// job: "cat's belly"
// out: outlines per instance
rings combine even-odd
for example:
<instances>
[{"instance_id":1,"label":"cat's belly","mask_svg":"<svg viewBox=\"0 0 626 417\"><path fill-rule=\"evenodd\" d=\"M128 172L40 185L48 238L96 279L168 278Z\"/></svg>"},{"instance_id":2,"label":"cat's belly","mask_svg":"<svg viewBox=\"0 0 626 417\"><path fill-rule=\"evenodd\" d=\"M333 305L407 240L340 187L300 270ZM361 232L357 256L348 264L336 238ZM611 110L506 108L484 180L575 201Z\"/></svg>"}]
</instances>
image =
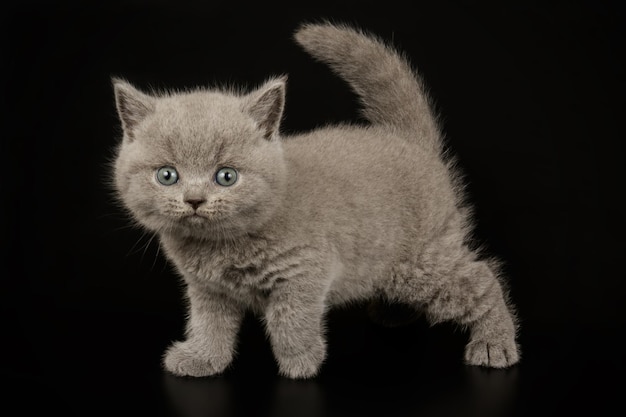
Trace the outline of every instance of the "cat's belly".
<instances>
[{"instance_id":1,"label":"cat's belly","mask_svg":"<svg viewBox=\"0 0 626 417\"><path fill-rule=\"evenodd\" d=\"M367 268L359 268L346 273L336 278L331 284L326 299L327 304L331 306L335 305L339 305L351 302L364 300L372 297L375 293L378 287L377 283L389 276L389 272L386 265L378 265Z\"/></svg>"}]
</instances>

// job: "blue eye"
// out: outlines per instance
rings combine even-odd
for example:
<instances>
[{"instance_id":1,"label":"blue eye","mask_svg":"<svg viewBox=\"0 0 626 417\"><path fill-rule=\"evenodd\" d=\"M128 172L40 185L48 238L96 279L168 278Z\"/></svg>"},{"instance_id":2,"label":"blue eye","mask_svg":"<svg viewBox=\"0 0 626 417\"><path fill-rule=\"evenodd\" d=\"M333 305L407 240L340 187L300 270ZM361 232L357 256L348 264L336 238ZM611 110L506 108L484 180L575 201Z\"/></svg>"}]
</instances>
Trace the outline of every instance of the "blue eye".
<instances>
[{"instance_id":1,"label":"blue eye","mask_svg":"<svg viewBox=\"0 0 626 417\"><path fill-rule=\"evenodd\" d=\"M167 186L175 184L178 180L178 174L175 168L169 166L165 166L157 169L156 175L158 182L162 184Z\"/></svg>"},{"instance_id":2,"label":"blue eye","mask_svg":"<svg viewBox=\"0 0 626 417\"><path fill-rule=\"evenodd\" d=\"M237 181L238 175L236 170L232 168L225 167L217 171L216 176L216 181L219 185L227 187L233 185Z\"/></svg>"}]
</instances>

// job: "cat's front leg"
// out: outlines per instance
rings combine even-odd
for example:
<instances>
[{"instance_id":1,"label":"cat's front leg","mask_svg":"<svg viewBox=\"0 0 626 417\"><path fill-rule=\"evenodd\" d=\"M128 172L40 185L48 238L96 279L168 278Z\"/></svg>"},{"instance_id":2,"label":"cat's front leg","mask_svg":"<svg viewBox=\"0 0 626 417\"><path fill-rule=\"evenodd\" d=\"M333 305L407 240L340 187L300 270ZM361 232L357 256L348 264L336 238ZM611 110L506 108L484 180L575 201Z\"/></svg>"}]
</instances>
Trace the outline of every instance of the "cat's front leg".
<instances>
[{"instance_id":1,"label":"cat's front leg","mask_svg":"<svg viewBox=\"0 0 626 417\"><path fill-rule=\"evenodd\" d=\"M322 282L306 281L301 279L284 283L271 294L265 317L267 329L270 336L273 351L279 366L280 373L287 377L296 379L313 377L317 374L326 355L326 348L323 333L324 299L326 291Z\"/></svg>"},{"instance_id":2,"label":"cat's front leg","mask_svg":"<svg viewBox=\"0 0 626 417\"><path fill-rule=\"evenodd\" d=\"M203 377L218 374L224 371L231 362L233 357L237 333L245 311L222 294L210 292L190 286L187 291L189 302L189 314L186 332L186 340L173 343L164 354L164 366L170 372L179 376Z\"/></svg>"}]
</instances>

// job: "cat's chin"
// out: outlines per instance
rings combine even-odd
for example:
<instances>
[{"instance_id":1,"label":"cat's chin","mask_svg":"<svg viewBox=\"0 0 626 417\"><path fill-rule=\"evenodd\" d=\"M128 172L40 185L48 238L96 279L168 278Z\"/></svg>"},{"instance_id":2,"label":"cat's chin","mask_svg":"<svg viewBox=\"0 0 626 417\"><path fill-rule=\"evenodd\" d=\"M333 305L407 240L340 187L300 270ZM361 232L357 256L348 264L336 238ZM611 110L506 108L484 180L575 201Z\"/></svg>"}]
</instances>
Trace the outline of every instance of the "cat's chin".
<instances>
[{"instance_id":1,"label":"cat's chin","mask_svg":"<svg viewBox=\"0 0 626 417\"><path fill-rule=\"evenodd\" d=\"M208 217L204 215L195 213L181 218L177 222L183 229L190 230L193 232L199 232L203 233L215 227L214 222Z\"/></svg>"},{"instance_id":2,"label":"cat's chin","mask_svg":"<svg viewBox=\"0 0 626 417\"><path fill-rule=\"evenodd\" d=\"M202 214L194 213L183 218L183 221L185 221L192 224L205 224L210 221L209 217Z\"/></svg>"}]
</instances>

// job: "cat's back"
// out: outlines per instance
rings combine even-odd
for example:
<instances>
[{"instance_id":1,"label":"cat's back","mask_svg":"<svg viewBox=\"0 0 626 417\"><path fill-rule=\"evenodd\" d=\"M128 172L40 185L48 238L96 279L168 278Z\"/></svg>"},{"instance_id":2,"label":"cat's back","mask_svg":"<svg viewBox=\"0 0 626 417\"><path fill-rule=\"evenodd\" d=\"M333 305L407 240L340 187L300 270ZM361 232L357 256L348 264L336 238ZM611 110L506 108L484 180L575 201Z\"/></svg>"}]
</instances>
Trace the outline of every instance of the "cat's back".
<instances>
[{"instance_id":1,"label":"cat's back","mask_svg":"<svg viewBox=\"0 0 626 417\"><path fill-rule=\"evenodd\" d=\"M307 133L284 138L283 147L288 168L289 178L288 203L294 210L316 211L317 217L324 217L326 211L337 213L342 210L342 216L396 216L397 221L407 221L410 216L437 223L437 217L446 216L454 207L457 200L450 173L446 164L439 155L410 141L388 129L377 126L366 127L346 125L320 128Z\"/></svg>"},{"instance_id":2,"label":"cat's back","mask_svg":"<svg viewBox=\"0 0 626 417\"><path fill-rule=\"evenodd\" d=\"M370 127L365 126L341 125L320 128L306 133L288 137L283 142L287 159L300 164L314 164L325 168L340 171L350 168L356 168L370 165L375 162L379 166L384 162L400 164L399 170L419 160L429 160L435 158L422 151L419 147L392 133L387 130L374 126Z\"/></svg>"},{"instance_id":3,"label":"cat's back","mask_svg":"<svg viewBox=\"0 0 626 417\"><path fill-rule=\"evenodd\" d=\"M437 188L443 193L451 193L451 178L449 170L440 156L411 142L387 129L379 127L365 127L347 125L343 126L321 128L307 133L284 138L283 146L290 176L289 181L295 187L304 187L310 192L322 189L327 197L334 194L346 197L356 194L363 196L387 198L398 192L403 193L404 198L410 198L412 194L425 191L434 192L433 188Z\"/></svg>"}]
</instances>

